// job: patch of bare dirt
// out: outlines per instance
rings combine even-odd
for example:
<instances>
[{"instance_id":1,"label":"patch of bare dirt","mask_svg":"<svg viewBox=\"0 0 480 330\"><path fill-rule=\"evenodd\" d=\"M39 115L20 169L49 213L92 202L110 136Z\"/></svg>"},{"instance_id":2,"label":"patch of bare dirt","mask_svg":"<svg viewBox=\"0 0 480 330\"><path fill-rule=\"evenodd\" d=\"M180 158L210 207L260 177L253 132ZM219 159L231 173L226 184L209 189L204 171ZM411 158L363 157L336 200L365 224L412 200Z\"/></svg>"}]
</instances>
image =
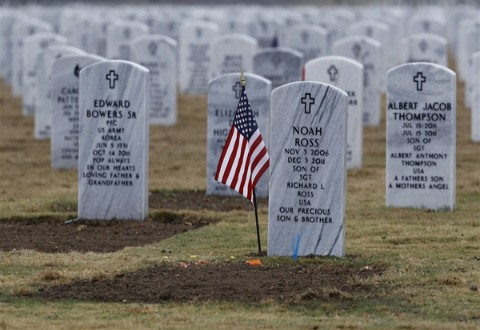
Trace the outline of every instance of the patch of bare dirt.
<instances>
[{"instance_id":1,"label":"patch of bare dirt","mask_svg":"<svg viewBox=\"0 0 480 330\"><path fill-rule=\"evenodd\" d=\"M148 303L206 301L231 301L248 303L266 301L273 301L289 303L300 303L309 301L338 299L347 300L357 297L370 297L375 287L359 283L360 279L382 274L383 270L378 268L314 262L268 266L252 266L242 263L217 263L209 264L179 263L175 264L163 263L148 269L121 274L109 279L78 280L68 284L41 288L36 295L41 298L52 300L62 299L103 302Z\"/></svg>"},{"instance_id":2,"label":"patch of bare dirt","mask_svg":"<svg viewBox=\"0 0 480 330\"><path fill-rule=\"evenodd\" d=\"M135 221L80 221L68 224L58 220L0 220L0 250L7 251L23 249L30 249L50 253L65 253L74 251L81 252L113 252L129 246L140 246L159 241L180 233L210 224L213 220L200 217L179 215L172 213L162 213L143 222Z\"/></svg>"},{"instance_id":3,"label":"patch of bare dirt","mask_svg":"<svg viewBox=\"0 0 480 330\"><path fill-rule=\"evenodd\" d=\"M177 191L161 191L152 193L149 197L149 204L150 208L157 209L182 210L186 210L197 211L202 210L223 211L221 212L238 210L253 211L253 204L248 200L242 196L207 196L205 190L179 190ZM257 198L257 204L258 208L267 207L268 198Z\"/></svg>"}]
</instances>

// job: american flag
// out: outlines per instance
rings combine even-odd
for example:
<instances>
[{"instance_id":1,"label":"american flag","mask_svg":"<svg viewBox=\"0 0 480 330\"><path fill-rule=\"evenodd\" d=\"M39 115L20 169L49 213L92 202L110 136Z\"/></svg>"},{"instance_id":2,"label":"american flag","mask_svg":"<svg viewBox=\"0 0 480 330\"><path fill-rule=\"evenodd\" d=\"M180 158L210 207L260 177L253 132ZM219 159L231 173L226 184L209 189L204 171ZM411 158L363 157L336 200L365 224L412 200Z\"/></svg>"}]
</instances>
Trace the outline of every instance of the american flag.
<instances>
[{"instance_id":1,"label":"american flag","mask_svg":"<svg viewBox=\"0 0 480 330\"><path fill-rule=\"evenodd\" d=\"M234 120L219 161L215 177L215 180L224 184L235 190L253 202L253 191L262 174L266 171L269 165L269 156L259 129L255 119L245 91L245 87L243 87L242 94L240 98Z\"/></svg>"}]
</instances>

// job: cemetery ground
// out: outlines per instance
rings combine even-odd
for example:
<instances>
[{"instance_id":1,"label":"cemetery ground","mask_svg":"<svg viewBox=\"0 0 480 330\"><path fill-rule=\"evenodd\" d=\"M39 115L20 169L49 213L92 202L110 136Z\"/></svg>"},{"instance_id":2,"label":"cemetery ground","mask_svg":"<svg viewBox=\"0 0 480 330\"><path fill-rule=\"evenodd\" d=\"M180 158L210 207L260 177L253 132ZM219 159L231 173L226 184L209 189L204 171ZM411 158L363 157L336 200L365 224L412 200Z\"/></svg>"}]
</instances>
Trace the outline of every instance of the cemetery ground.
<instances>
[{"instance_id":1,"label":"cemetery ground","mask_svg":"<svg viewBox=\"0 0 480 330\"><path fill-rule=\"evenodd\" d=\"M145 223L62 223L76 217L77 171L55 171L50 168L50 143L33 139L33 120L21 117L20 99L14 98L5 84L0 84L0 329L72 329L225 328L303 328L308 329L335 328L480 328L480 145L470 142L470 114L462 105L463 86L458 87L457 140L457 205L454 212L390 208L385 207L385 115L379 128L365 128L363 169L348 172L346 258L271 258L256 255L256 240L253 209L248 201L237 198L205 197L206 97L179 97L179 124L174 127L151 127L150 137L149 218ZM266 249L267 203L261 199L259 211L263 248ZM260 258L262 266L249 266L246 261Z\"/></svg>"}]
</instances>

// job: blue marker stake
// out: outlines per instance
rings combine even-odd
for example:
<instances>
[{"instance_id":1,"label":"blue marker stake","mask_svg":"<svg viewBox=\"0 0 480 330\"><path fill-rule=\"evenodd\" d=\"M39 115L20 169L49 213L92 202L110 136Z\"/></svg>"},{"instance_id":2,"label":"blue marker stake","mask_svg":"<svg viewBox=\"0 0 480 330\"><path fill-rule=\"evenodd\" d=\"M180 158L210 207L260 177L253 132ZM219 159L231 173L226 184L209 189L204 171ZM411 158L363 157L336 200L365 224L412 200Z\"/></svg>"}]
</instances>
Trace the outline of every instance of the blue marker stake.
<instances>
[{"instance_id":1,"label":"blue marker stake","mask_svg":"<svg viewBox=\"0 0 480 330\"><path fill-rule=\"evenodd\" d=\"M295 236L293 247L293 251L292 258L295 262L298 258L298 253L299 245L301 237L300 233Z\"/></svg>"}]
</instances>

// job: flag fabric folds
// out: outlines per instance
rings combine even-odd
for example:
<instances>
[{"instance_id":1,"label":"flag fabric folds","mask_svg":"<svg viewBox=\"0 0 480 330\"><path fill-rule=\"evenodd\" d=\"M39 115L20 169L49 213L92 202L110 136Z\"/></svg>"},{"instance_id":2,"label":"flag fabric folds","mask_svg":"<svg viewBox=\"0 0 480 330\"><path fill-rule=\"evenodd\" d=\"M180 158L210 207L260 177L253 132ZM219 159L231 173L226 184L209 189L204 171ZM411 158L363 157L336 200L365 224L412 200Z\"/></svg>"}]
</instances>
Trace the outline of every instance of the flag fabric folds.
<instances>
[{"instance_id":1,"label":"flag fabric folds","mask_svg":"<svg viewBox=\"0 0 480 330\"><path fill-rule=\"evenodd\" d=\"M266 171L269 165L269 156L261 134L255 119L245 91L245 87L243 87L242 94L240 98L234 120L221 155L216 171L215 180L224 184L235 190L253 202L253 191L262 174Z\"/></svg>"}]
</instances>

